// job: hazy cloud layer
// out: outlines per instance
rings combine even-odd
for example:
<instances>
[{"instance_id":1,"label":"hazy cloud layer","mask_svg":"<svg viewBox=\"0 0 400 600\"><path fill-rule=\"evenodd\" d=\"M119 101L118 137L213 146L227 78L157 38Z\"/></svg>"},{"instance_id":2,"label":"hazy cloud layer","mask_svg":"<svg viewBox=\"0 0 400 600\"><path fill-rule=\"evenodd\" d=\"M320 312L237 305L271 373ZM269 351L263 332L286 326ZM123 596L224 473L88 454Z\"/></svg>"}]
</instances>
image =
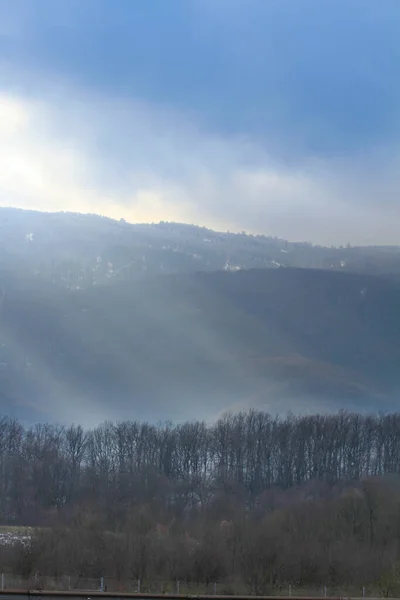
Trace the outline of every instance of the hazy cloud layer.
<instances>
[{"instance_id":1,"label":"hazy cloud layer","mask_svg":"<svg viewBox=\"0 0 400 600\"><path fill-rule=\"evenodd\" d=\"M135 221L170 220L199 223L219 228L269 233L292 239L307 239L323 243L342 243L349 241L363 243L398 243L399 239L395 219L399 216L397 160L393 157L388 164L374 162L374 156L365 157L365 162L306 158L295 165L274 161L259 144L237 137L226 137L201 130L193 123L175 113L139 103L91 95L65 87L62 92L50 93L39 99L26 98L3 92L0 98L0 204L45 210L68 210L99 213Z\"/></svg>"},{"instance_id":2,"label":"hazy cloud layer","mask_svg":"<svg viewBox=\"0 0 400 600\"><path fill-rule=\"evenodd\" d=\"M198 223L218 228L251 231L323 243L400 243L398 230L399 86L396 75L400 50L396 27L400 19L398 2L309 0L289 1L238 0L137 3L120 0L117 10L112 0L55 2L48 0L18 0L1 3L0 57L0 204L42 209L94 212L135 221L173 220Z\"/></svg>"}]
</instances>

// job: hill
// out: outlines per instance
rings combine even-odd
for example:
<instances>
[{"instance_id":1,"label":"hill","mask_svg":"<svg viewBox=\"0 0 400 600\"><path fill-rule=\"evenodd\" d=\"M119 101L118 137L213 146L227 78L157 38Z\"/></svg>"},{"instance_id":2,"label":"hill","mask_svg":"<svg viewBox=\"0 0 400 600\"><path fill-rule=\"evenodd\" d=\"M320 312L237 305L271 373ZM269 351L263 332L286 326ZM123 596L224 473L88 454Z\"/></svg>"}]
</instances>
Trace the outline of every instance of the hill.
<instances>
[{"instance_id":1,"label":"hill","mask_svg":"<svg viewBox=\"0 0 400 600\"><path fill-rule=\"evenodd\" d=\"M188 273L198 271L231 270L259 268L297 267L326 269L373 274L386 274L398 277L400 273L400 247L365 247L327 248L304 242L295 243L272 237L217 232L204 228L173 223L145 224L131 224L98 216L67 213L46 213L0 208L0 267L17 273L22 277L32 276L70 288L79 288L113 282L131 281L146 274Z\"/></svg>"},{"instance_id":2,"label":"hill","mask_svg":"<svg viewBox=\"0 0 400 600\"><path fill-rule=\"evenodd\" d=\"M275 412L349 409L370 410L389 409L397 405L400 320L400 284L389 278L331 271L282 268L228 272L198 273L148 277L132 281L70 289L32 277L22 277L3 270L1 277L2 293L0 315L0 383L2 412L12 412L27 419L49 418L89 423L109 418L175 419L210 418L228 408L246 408L253 406Z\"/></svg>"}]
</instances>

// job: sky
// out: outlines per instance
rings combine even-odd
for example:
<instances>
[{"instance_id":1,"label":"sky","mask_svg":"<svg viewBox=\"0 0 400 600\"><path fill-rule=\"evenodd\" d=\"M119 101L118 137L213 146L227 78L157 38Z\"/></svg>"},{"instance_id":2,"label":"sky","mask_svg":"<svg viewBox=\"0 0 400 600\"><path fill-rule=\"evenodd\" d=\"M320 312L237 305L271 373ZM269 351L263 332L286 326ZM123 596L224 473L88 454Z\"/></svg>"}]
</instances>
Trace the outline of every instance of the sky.
<instances>
[{"instance_id":1,"label":"sky","mask_svg":"<svg viewBox=\"0 0 400 600\"><path fill-rule=\"evenodd\" d=\"M400 244L399 160L400 156L400 4L398 0L106 0L0 0L0 205L51 211L66 210L97 213L134 222L181 221L226 230L251 232L325 244Z\"/></svg>"}]
</instances>

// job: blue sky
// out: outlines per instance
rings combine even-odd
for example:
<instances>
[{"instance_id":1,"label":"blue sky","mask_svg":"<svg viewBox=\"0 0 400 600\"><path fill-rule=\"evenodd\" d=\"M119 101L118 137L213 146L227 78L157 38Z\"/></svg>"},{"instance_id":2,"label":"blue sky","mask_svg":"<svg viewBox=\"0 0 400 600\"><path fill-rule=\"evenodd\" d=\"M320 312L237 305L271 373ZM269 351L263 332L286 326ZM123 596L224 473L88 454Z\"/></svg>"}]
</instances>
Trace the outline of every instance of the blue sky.
<instances>
[{"instance_id":1,"label":"blue sky","mask_svg":"<svg viewBox=\"0 0 400 600\"><path fill-rule=\"evenodd\" d=\"M400 217L398 164L400 127L400 2L394 0L103 0L0 0L0 173L0 204L49 210L79 210L124 217L133 221L182 220L232 230L245 230L322 243L400 243L396 220Z\"/></svg>"}]
</instances>

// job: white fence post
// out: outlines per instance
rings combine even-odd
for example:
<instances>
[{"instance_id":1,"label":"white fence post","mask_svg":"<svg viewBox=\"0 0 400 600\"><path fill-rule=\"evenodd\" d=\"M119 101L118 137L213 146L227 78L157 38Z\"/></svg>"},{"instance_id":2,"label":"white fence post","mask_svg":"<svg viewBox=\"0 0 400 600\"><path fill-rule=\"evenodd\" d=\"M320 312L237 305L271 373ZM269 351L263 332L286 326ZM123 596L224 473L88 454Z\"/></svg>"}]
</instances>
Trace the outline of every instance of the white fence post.
<instances>
[{"instance_id":1,"label":"white fence post","mask_svg":"<svg viewBox=\"0 0 400 600\"><path fill-rule=\"evenodd\" d=\"M104 592L104 577L101 577L100 582L100 591L103 592Z\"/></svg>"},{"instance_id":2,"label":"white fence post","mask_svg":"<svg viewBox=\"0 0 400 600\"><path fill-rule=\"evenodd\" d=\"M4 573L2 573L1 576L1 588L4 592L5 586Z\"/></svg>"},{"instance_id":3,"label":"white fence post","mask_svg":"<svg viewBox=\"0 0 400 600\"><path fill-rule=\"evenodd\" d=\"M292 587L293 586L289 585L289 596L293 595L292 594Z\"/></svg>"},{"instance_id":4,"label":"white fence post","mask_svg":"<svg viewBox=\"0 0 400 600\"><path fill-rule=\"evenodd\" d=\"M327 588L328 587L324 586L324 596L326 599L327 595Z\"/></svg>"},{"instance_id":5,"label":"white fence post","mask_svg":"<svg viewBox=\"0 0 400 600\"><path fill-rule=\"evenodd\" d=\"M365 588L363 585L362 592L362 597L365 598Z\"/></svg>"},{"instance_id":6,"label":"white fence post","mask_svg":"<svg viewBox=\"0 0 400 600\"><path fill-rule=\"evenodd\" d=\"M213 592L215 596L217 590L217 586L216 582L214 582L213 587Z\"/></svg>"},{"instance_id":7,"label":"white fence post","mask_svg":"<svg viewBox=\"0 0 400 600\"><path fill-rule=\"evenodd\" d=\"M176 588L177 594L180 594L180 584L179 579L176 584Z\"/></svg>"},{"instance_id":8,"label":"white fence post","mask_svg":"<svg viewBox=\"0 0 400 600\"><path fill-rule=\"evenodd\" d=\"M137 593L140 593L141 586L141 582L139 577L137 583Z\"/></svg>"}]
</instances>

